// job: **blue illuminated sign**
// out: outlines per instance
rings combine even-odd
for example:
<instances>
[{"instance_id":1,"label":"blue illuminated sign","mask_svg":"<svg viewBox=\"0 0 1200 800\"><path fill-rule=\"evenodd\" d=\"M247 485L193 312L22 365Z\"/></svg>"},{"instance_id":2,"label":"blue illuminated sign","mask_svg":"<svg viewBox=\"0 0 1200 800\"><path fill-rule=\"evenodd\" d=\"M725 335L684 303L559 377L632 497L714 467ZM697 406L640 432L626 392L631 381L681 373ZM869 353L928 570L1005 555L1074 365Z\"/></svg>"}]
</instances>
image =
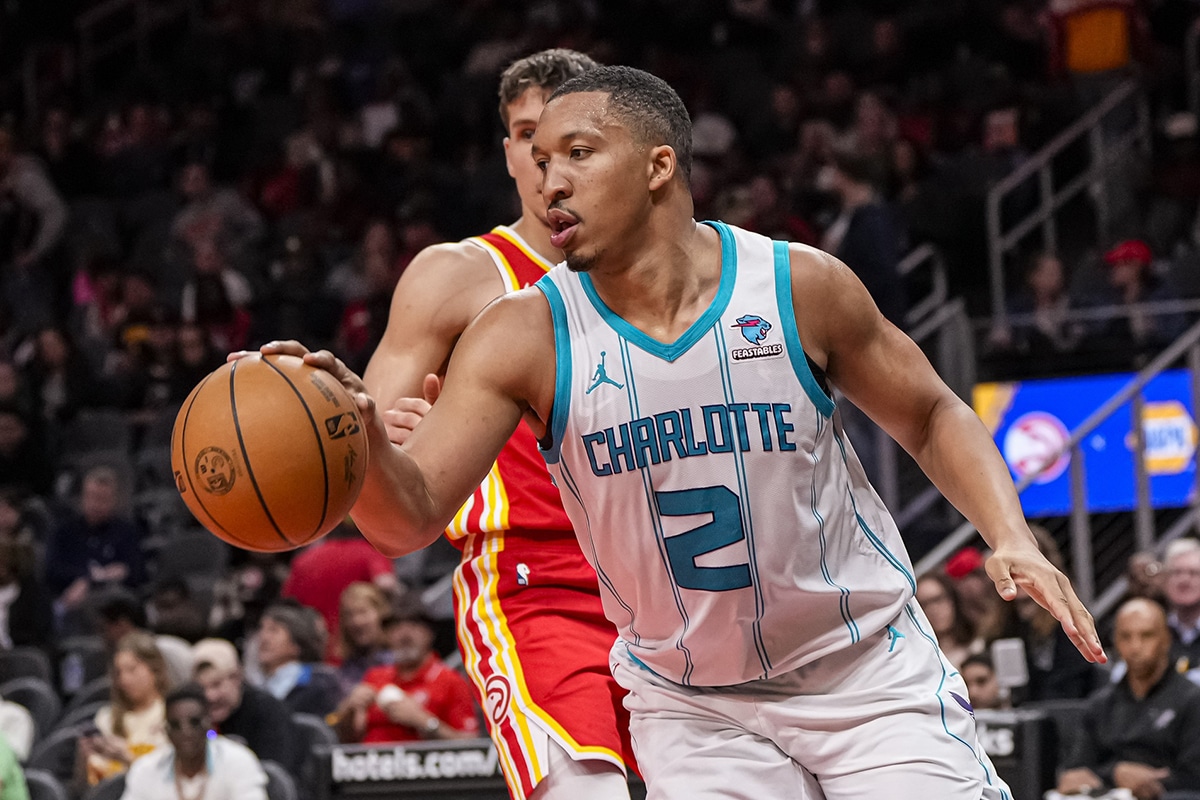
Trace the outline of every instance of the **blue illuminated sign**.
<instances>
[{"instance_id":1,"label":"blue illuminated sign","mask_svg":"<svg viewBox=\"0 0 1200 800\"><path fill-rule=\"evenodd\" d=\"M1090 414L1129 383L1131 373L980 384L975 387L974 408L991 432L1016 482L1050 462L1049 467L1020 495L1024 513L1031 517L1067 514L1070 510L1069 454L1054 457L1055 452ZM1172 370L1159 375L1142 390L1145 401L1144 427L1151 498L1154 507L1177 507L1187 505L1194 490L1197 430L1192 409L1190 378L1186 370ZM1135 508L1136 496L1133 459L1132 406L1126 403L1082 441L1089 510L1094 511L1123 511Z\"/></svg>"}]
</instances>

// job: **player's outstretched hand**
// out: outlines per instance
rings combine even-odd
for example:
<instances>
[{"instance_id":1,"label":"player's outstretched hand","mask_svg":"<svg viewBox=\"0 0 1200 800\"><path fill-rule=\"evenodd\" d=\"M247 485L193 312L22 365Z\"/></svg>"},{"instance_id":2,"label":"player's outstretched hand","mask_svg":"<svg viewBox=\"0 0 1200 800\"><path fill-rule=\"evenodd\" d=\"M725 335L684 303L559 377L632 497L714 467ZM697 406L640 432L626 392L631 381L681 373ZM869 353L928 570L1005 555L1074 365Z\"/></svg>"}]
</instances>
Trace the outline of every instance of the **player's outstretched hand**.
<instances>
[{"instance_id":1,"label":"player's outstretched hand","mask_svg":"<svg viewBox=\"0 0 1200 800\"><path fill-rule=\"evenodd\" d=\"M441 379L436 375L431 373L425 377L423 385L424 398L406 397L399 398L391 407L383 412L383 417L390 441L397 445L403 445L417 425L428 412L440 394L441 388Z\"/></svg>"},{"instance_id":2,"label":"player's outstretched hand","mask_svg":"<svg viewBox=\"0 0 1200 800\"><path fill-rule=\"evenodd\" d=\"M1051 613L1061 624L1066 634L1085 658L1091 663L1107 663L1107 657L1100 642L1092 616L1079 599L1066 576L1051 564L1039 550L1032 546L1009 548L998 548L986 561L985 568L1003 599L1011 602L1017 595L1017 586L1021 587L1040 605Z\"/></svg>"},{"instance_id":3,"label":"player's outstretched hand","mask_svg":"<svg viewBox=\"0 0 1200 800\"><path fill-rule=\"evenodd\" d=\"M302 358L307 364L328 372L344 386L354 400L363 418L364 423L370 428L375 418L375 403L373 398L369 395L361 378L328 350L311 351L303 344L294 340L268 342L261 346L258 352L267 355L290 355ZM227 354L227 361L234 361L249 355L254 351L238 351Z\"/></svg>"}]
</instances>

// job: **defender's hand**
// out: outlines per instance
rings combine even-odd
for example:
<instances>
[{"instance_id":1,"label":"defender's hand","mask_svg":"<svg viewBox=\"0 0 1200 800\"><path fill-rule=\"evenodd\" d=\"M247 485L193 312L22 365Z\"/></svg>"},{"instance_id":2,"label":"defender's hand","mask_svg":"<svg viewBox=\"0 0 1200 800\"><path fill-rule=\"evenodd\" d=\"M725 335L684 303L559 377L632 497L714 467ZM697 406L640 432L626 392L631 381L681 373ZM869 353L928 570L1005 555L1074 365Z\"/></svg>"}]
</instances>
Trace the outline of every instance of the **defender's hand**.
<instances>
[{"instance_id":1,"label":"defender's hand","mask_svg":"<svg viewBox=\"0 0 1200 800\"><path fill-rule=\"evenodd\" d=\"M425 376L423 387L424 398L399 398L392 407L383 412L383 417L390 441L397 445L404 444L416 426L427 413L440 394L441 388L441 379L432 373Z\"/></svg>"}]
</instances>

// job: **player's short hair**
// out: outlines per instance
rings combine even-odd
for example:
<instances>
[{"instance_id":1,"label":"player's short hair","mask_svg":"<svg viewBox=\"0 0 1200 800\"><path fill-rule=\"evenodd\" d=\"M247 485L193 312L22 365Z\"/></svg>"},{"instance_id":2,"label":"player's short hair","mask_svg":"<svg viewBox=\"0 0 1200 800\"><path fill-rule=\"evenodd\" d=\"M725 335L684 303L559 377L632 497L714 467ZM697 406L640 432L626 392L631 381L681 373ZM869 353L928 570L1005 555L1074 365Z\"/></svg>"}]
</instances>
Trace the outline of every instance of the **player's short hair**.
<instances>
[{"instance_id":1,"label":"player's short hair","mask_svg":"<svg viewBox=\"0 0 1200 800\"><path fill-rule=\"evenodd\" d=\"M580 52L563 48L553 48L537 52L513 62L502 73L499 86L499 112L506 130L509 124L508 107L530 88L538 88L550 93L568 80L600 66L594 59Z\"/></svg>"},{"instance_id":2,"label":"player's short hair","mask_svg":"<svg viewBox=\"0 0 1200 800\"><path fill-rule=\"evenodd\" d=\"M692 125L690 116L682 100L672 87L663 80L647 72L626 66L605 66L590 71L569 80L555 90L550 100L570 93L599 92L609 94L610 108L622 117L636 139L651 146L666 144L673 148L685 183L690 185L692 158Z\"/></svg>"}]
</instances>

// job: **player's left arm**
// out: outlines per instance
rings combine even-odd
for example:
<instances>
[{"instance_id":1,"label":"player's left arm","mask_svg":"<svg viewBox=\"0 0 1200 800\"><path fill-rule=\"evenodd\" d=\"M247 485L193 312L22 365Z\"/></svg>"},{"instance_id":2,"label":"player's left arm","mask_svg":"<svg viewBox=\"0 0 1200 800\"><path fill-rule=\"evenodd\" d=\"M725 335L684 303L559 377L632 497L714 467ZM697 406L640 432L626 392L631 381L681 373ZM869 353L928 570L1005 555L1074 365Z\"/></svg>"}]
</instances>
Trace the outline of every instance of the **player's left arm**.
<instances>
[{"instance_id":1,"label":"player's left arm","mask_svg":"<svg viewBox=\"0 0 1200 800\"><path fill-rule=\"evenodd\" d=\"M993 551L986 568L1002 597L1013 600L1018 584L1054 615L1082 654L1091 661L1106 660L1090 614L1077 597L1067 578L1042 555L1027 524L1007 467L981 420L939 377L915 342L884 318L863 285L848 267L826 253L800 245L791 245L792 294L801 341L807 353L841 391L910 453L941 492L976 526Z\"/></svg>"}]
</instances>

